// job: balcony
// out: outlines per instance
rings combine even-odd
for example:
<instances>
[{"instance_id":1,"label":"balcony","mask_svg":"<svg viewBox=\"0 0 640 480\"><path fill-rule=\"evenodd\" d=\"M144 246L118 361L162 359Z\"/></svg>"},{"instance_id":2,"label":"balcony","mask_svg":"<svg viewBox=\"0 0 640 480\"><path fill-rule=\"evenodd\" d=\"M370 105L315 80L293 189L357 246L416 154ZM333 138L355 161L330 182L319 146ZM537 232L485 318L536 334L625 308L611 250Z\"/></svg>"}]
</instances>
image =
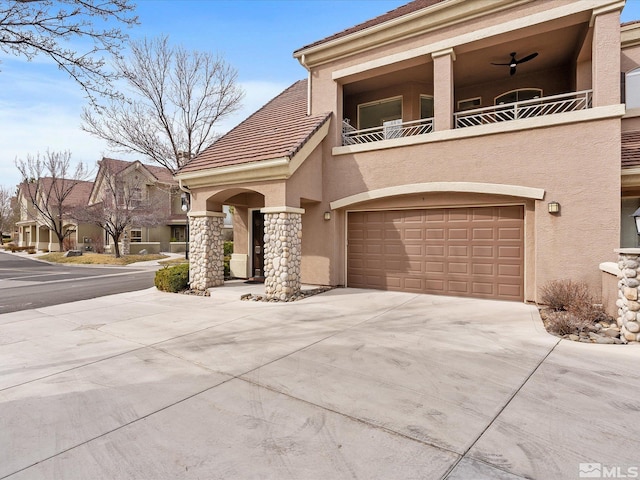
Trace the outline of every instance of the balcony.
<instances>
[{"instance_id":1,"label":"balcony","mask_svg":"<svg viewBox=\"0 0 640 480\"><path fill-rule=\"evenodd\" d=\"M592 89L578 92L537 98L529 100L503 104L454 113L454 122L455 128L463 128L475 126L543 116L588 109L592 107Z\"/></svg>"}]
</instances>

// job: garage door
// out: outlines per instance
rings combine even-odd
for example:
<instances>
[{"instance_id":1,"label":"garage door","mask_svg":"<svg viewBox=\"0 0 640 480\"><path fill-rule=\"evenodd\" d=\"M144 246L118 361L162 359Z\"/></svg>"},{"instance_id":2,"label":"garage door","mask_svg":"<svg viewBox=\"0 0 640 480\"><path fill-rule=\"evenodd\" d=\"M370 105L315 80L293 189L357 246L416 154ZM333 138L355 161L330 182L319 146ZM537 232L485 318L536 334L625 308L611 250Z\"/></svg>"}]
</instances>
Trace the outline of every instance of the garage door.
<instances>
[{"instance_id":1,"label":"garage door","mask_svg":"<svg viewBox=\"0 0 640 480\"><path fill-rule=\"evenodd\" d=\"M356 212L348 213L348 237L347 278L348 286L355 287L512 300L524 300L524 221L522 206L497 206L492 207Z\"/></svg>"}]
</instances>

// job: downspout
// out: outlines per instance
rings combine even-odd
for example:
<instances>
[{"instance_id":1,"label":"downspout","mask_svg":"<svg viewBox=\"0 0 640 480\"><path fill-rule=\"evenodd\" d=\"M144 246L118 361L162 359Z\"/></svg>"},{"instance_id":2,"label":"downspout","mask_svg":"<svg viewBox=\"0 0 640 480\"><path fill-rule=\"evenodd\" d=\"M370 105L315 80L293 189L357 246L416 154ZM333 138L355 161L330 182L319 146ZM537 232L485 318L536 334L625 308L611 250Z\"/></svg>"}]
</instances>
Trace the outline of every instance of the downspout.
<instances>
[{"instance_id":1,"label":"downspout","mask_svg":"<svg viewBox=\"0 0 640 480\"><path fill-rule=\"evenodd\" d=\"M298 59L301 65L306 69L308 73L307 92L307 116L311 116L311 91L312 93L311 84L312 79L311 76L311 69L307 66L306 61L305 55L303 54Z\"/></svg>"}]
</instances>

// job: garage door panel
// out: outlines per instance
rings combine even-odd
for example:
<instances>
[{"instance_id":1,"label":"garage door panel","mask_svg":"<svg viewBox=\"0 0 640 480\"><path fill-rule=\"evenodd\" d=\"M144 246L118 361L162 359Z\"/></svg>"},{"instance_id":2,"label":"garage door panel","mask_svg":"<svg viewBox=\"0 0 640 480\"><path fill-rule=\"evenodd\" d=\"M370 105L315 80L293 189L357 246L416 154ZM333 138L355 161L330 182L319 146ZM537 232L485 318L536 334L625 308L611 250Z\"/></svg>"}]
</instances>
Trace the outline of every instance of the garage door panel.
<instances>
[{"instance_id":1,"label":"garage door panel","mask_svg":"<svg viewBox=\"0 0 640 480\"><path fill-rule=\"evenodd\" d=\"M430 293L519 300L523 300L524 248L523 219L524 213L522 205L501 207L475 207L452 209L415 210L378 212L353 212L348 214L348 285L353 286Z\"/></svg>"},{"instance_id":2,"label":"garage door panel","mask_svg":"<svg viewBox=\"0 0 640 480\"><path fill-rule=\"evenodd\" d=\"M452 274L465 274L465 275L469 273L469 266L467 263L455 262L449 262L448 265L448 272Z\"/></svg>"},{"instance_id":3,"label":"garage door panel","mask_svg":"<svg viewBox=\"0 0 640 480\"><path fill-rule=\"evenodd\" d=\"M522 240L523 229L516 227L502 227L498 229L498 238L501 240Z\"/></svg>"},{"instance_id":4,"label":"garage door panel","mask_svg":"<svg viewBox=\"0 0 640 480\"><path fill-rule=\"evenodd\" d=\"M468 228L450 228L449 230L448 228L448 233L447 238L450 240L469 240L470 236L470 233Z\"/></svg>"}]
</instances>

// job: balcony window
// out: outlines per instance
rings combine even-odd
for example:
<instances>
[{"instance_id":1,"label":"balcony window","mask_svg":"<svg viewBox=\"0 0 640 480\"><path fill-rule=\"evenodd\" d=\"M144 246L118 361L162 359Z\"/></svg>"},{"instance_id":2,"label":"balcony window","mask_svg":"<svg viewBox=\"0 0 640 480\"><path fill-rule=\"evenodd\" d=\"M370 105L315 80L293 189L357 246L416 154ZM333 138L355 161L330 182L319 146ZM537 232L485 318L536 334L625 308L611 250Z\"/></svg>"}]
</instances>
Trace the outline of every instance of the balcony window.
<instances>
[{"instance_id":1,"label":"balcony window","mask_svg":"<svg viewBox=\"0 0 640 480\"><path fill-rule=\"evenodd\" d=\"M358 129L365 129L383 126L385 122L389 122L402 119L402 96L358 105Z\"/></svg>"},{"instance_id":2,"label":"balcony window","mask_svg":"<svg viewBox=\"0 0 640 480\"><path fill-rule=\"evenodd\" d=\"M420 118L423 119L429 118L433 118L434 114L434 101L432 96L424 95L420 95Z\"/></svg>"},{"instance_id":3,"label":"balcony window","mask_svg":"<svg viewBox=\"0 0 640 480\"><path fill-rule=\"evenodd\" d=\"M625 87L625 101L627 109L640 108L640 68L631 71L626 74Z\"/></svg>"}]
</instances>

